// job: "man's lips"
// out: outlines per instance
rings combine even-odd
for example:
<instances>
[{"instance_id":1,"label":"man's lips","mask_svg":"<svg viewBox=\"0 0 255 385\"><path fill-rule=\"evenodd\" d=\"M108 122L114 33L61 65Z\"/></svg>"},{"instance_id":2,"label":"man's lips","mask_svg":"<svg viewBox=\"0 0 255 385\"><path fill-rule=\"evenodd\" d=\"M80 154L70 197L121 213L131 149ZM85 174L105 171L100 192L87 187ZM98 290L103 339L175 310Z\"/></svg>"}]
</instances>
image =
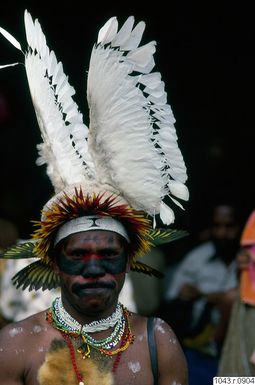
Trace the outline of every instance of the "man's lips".
<instances>
[{"instance_id":1,"label":"man's lips","mask_svg":"<svg viewBox=\"0 0 255 385\"><path fill-rule=\"evenodd\" d=\"M116 286L114 282L110 281L111 282L96 281L98 282L90 282L82 284L77 283L73 285L72 291L79 296L79 295L90 294L97 294L106 290L113 290L115 287Z\"/></svg>"}]
</instances>

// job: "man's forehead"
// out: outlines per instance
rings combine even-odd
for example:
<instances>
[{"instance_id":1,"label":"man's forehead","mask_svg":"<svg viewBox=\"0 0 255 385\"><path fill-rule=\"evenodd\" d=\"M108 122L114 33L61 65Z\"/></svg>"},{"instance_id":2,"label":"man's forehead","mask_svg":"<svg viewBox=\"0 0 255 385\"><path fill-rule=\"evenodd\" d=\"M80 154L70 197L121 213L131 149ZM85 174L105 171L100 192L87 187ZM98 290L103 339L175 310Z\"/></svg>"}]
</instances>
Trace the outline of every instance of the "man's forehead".
<instances>
[{"instance_id":1,"label":"man's forehead","mask_svg":"<svg viewBox=\"0 0 255 385\"><path fill-rule=\"evenodd\" d=\"M96 242L97 243L101 242L102 243L108 243L122 244L122 243L124 239L118 234L114 232L106 230L90 230L88 231L83 231L72 234L68 236L67 241L68 244L74 244L80 243L78 244L92 243Z\"/></svg>"},{"instance_id":2,"label":"man's forehead","mask_svg":"<svg viewBox=\"0 0 255 385\"><path fill-rule=\"evenodd\" d=\"M89 232L95 230L101 230L115 233L120 235L126 239L129 243L129 236L125 228L122 223L109 216L103 217L92 215L90 216L78 217L64 223L59 229L57 233L54 241L54 245L55 245L62 240L73 234L85 232Z\"/></svg>"},{"instance_id":3,"label":"man's forehead","mask_svg":"<svg viewBox=\"0 0 255 385\"><path fill-rule=\"evenodd\" d=\"M215 208L213 216L213 221L220 221L224 222L227 221L235 222L237 221L234 208L230 206L224 205L222 205Z\"/></svg>"}]
</instances>

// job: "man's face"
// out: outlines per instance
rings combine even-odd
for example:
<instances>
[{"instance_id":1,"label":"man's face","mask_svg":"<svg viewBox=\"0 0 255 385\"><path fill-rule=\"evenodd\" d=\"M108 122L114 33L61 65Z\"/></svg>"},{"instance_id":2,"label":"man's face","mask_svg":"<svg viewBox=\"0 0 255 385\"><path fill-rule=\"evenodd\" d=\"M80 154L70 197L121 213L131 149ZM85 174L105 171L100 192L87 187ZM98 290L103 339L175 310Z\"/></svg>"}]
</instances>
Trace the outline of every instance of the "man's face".
<instances>
[{"instance_id":1,"label":"man's face","mask_svg":"<svg viewBox=\"0 0 255 385\"><path fill-rule=\"evenodd\" d=\"M56 269L61 278L62 284L62 295L76 310L82 313L87 314L91 312L102 311L107 308L115 305L118 298L119 293L123 286L127 267L127 254L124 247L124 239L116 233L110 231L94 230L72 234L63 242L56 257Z\"/></svg>"},{"instance_id":2,"label":"man's face","mask_svg":"<svg viewBox=\"0 0 255 385\"><path fill-rule=\"evenodd\" d=\"M212 220L212 226L211 230L212 236L218 251L223 258L230 259L234 259L235 255L239 242L239 236L240 226L235 216L234 210L231 206L223 205L215 208L214 213Z\"/></svg>"},{"instance_id":3,"label":"man's face","mask_svg":"<svg viewBox=\"0 0 255 385\"><path fill-rule=\"evenodd\" d=\"M213 238L214 238L220 241L226 240L235 240L238 236L240 227L235 217L234 211L232 207L221 205L223 206L218 206L215 210L213 215L212 228L212 232Z\"/></svg>"}]
</instances>

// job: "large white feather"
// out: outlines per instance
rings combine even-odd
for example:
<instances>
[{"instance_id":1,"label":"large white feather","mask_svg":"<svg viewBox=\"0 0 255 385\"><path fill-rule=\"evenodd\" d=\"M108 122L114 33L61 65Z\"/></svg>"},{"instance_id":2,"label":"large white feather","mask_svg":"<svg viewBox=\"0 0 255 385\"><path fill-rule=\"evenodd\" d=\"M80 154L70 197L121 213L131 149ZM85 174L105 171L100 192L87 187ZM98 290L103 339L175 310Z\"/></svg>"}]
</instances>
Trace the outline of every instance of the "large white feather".
<instances>
[{"instance_id":1,"label":"large white feather","mask_svg":"<svg viewBox=\"0 0 255 385\"><path fill-rule=\"evenodd\" d=\"M47 163L47 172L57 193L72 183L79 183L83 180L94 178L94 169L93 162L90 156L87 144L88 128L83 124L82 116L72 98L75 93L74 89L69 85L68 80L63 71L62 63L58 62L53 51L50 51L46 43L46 39L42 31L38 20L33 21L30 14L26 10L25 15L25 26L28 48L25 59L25 64L29 86L37 118L41 131L43 143L38 146L39 154L38 164Z\"/></svg>"},{"instance_id":2,"label":"large white feather","mask_svg":"<svg viewBox=\"0 0 255 385\"><path fill-rule=\"evenodd\" d=\"M100 29L97 42L92 51L88 74L87 96L90 113L89 131L83 122L82 117L73 99L74 90L69 84L61 63L57 61L54 52L49 50L38 20L33 21L30 14L25 10L25 25L28 47L25 57L25 65L31 94L42 136L44 142L38 146L40 156L37 163L41 164L46 163L48 174L57 193L73 184L85 183L89 186L107 186L112 191L124 197L135 209L142 210L155 218L155 214L159 214L164 224L171 224L174 220L174 211L164 200L169 195L173 203L183 207L177 199L188 200L188 190L185 184L187 178L186 169L181 152L178 146L173 114L170 106L167 102L167 95L160 73L152 72L154 65L155 41L140 46L145 26L143 21L134 26L134 17L130 16L119 31L117 18L113 17ZM20 49L19 43L8 32L0 31L15 47Z\"/></svg>"},{"instance_id":3,"label":"large white feather","mask_svg":"<svg viewBox=\"0 0 255 385\"><path fill-rule=\"evenodd\" d=\"M112 185L137 209L141 209L151 215L160 214L163 223L169 224L175 220L173 210L162 203L166 196L171 194L180 199L188 199L188 190L185 184L187 178L186 169L181 152L178 146L176 131L174 125L175 120L171 108L167 102L167 97L164 84L159 73L151 73L154 65L155 42L151 42L138 48L144 28L144 23L139 23L133 30L134 18L129 17L120 32L116 32L116 19L111 19L99 32L98 44L93 47L88 75L88 86L87 93L90 111L89 146L95 163L97 178L101 183L108 183ZM180 205L179 201L173 200L176 204ZM113 40L108 41L111 35Z\"/></svg>"}]
</instances>

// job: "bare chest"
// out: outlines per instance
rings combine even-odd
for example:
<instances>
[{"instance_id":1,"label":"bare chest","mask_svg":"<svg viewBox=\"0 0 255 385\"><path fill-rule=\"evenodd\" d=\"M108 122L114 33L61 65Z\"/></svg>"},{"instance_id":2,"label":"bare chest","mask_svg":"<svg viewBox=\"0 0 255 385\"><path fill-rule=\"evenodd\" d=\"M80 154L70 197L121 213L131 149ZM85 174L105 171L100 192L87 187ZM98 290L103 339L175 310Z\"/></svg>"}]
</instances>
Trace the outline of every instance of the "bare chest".
<instances>
[{"instance_id":1,"label":"bare chest","mask_svg":"<svg viewBox=\"0 0 255 385\"><path fill-rule=\"evenodd\" d=\"M107 373L112 372L109 376L102 373L99 374L100 378L94 382L98 373L93 371L92 363L98 361L91 358L82 359L80 354L74 350L73 352L65 346L64 348L52 350L52 341L44 341L37 340L37 344L32 347L31 354L27 358L29 362L29 367L25 374L25 385L62 385L79 385L79 374L86 385L92 385L100 383L100 385L139 385L144 384L149 385L153 385L153 380L147 342L147 337L144 335L136 336L135 342L126 350L119 355L119 361L115 356L106 359L102 357L101 361L106 361ZM101 370L102 366L100 361L99 365ZM93 378L92 383L88 378Z\"/></svg>"},{"instance_id":2,"label":"bare chest","mask_svg":"<svg viewBox=\"0 0 255 385\"><path fill-rule=\"evenodd\" d=\"M118 367L114 375L115 380L114 385L139 385L144 384L149 385L153 385L153 379L152 375L151 364L148 354L147 343L142 350L142 346L138 347L134 345L130 351L123 355L120 362Z\"/></svg>"}]
</instances>

